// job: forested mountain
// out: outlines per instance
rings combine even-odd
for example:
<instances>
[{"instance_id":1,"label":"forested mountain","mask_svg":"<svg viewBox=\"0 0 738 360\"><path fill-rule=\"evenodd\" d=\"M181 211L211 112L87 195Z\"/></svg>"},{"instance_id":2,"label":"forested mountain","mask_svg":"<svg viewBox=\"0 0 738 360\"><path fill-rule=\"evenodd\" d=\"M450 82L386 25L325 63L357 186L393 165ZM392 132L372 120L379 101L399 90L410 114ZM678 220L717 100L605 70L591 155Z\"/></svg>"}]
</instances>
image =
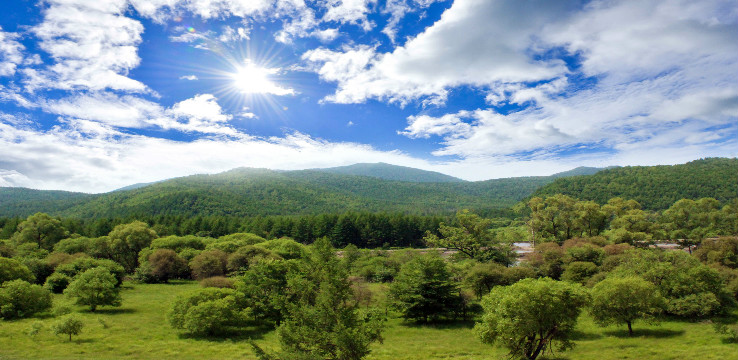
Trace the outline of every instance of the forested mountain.
<instances>
[{"instance_id":1,"label":"forested mountain","mask_svg":"<svg viewBox=\"0 0 738 360\"><path fill-rule=\"evenodd\" d=\"M340 213L348 211L399 212L418 214L452 214L460 208L469 208L484 214L510 206L533 193L537 188L550 182L560 175L498 179L476 182L415 182L380 179L376 177L342 174L324 170L274 171L266 169L240 168L212 175L196 175L162 181L138 188L94 195L70 193L56 200L35 201L45 192L25 189L28 192L39 193L33 197L11 196L19 189L7 189L7 200L0 203L0 216L26 216L40 210L55 215L78 217L123 217L131 215L213 215L222 216L293 215L327 213ZM401 167L382 165L375 168L395 171L406 178L423 174L428 180L430 172L408 171ZM371 169L361 164L358 169ZM587 171L598 171L592 168Z\"/></svg>"},{"instance_id":2,"label":"forested mountain","mask_svg":"<svg viewBox=\"0 0 738 360\"><path fill-rule=\"evenodd\" d=\"M393 165L384 163L361 163L352 165L339 167L319 169L314 170L329 172L338 174L355 175L374 177L387 180L391 180L411 182L463 182L464 180L437 172L428 171L402 166Z\"/></svg>"},{"instance_id":3,"label":"forested mountain","mask_svg":"<svg viewBox=\"0 0 738 360\"><path fill-rule=\"evenodd\" d=\"M607 169L590 176L577 176L558 179L536 191L534 196L542 196L558 194L564 194L583 200L593 200L601 204L614 197L637 200L646 210L664 210L681 198L694 199L712 197L724 202L738 197L738 158L708 158L671 166L633 166Z\"/></svg>"},{"instance_id":4,"label":"forested mountain","mask_svg":"<svg viewBox=\"0 0 738 360\"><path fill-rule=\"evenodd\" d=\"M0 187L0 216L24 216L39 212L58 213L73 206L81 204L95 197L95 195L73 192L49 190L38 190L25 188L9 187Z\"/></svg>"}]
</instances>

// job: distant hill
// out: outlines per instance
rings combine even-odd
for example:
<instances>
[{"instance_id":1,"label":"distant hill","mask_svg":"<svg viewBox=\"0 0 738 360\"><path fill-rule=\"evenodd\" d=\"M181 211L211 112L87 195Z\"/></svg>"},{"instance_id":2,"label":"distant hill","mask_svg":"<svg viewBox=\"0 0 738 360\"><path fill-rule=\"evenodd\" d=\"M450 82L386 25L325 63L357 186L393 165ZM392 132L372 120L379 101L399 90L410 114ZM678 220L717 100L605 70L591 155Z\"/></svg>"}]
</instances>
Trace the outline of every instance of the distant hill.
<instances>
[{"instance_id":1,"label":"distant hill","mask_svg":"<svg viewBox=\"0 0 738 360\"><path fill-rule=\"evenodd\" d=\"M340 174L366 176L389 180L412 182L463 182L464 180L437 172L421 170L409 167L394 165L383 163L359 163L353 165L338 167L319 169L314 170Z\"/></svg>"},{"instance_id":2,"label":"distant hill","mask_svg":"<svg viewBox=\"0 0 738 360\"><path fill-rule=\"evenodd\" d=\"M558 179L536 191L533 196L542 196L560 193L584 200L592 200L602 204L614 196L637 200L645 209L662 210L670 207L673 203L682 198L695 199L706 197L713 197L723 202L738 198L738 158L709 158L671 166L632 166L607 169L590 176L577 176Z\"/></svg>"},{"instance_id":3,"label":"distant hill","mask_svg":"<svg viewBox=\"0 0 738 360\"><path fill-rule=\"evenodd\" d=\"M11 187L0 187L0 216L6 217L17 216L26 216L38 212L59 213L71 207L81 204L95 196L93 195L73 192L50 190L38 190L25 188Z\"/></svg>"},{"instance_id":4,"label":"distant hill","mask_svg":"<svg viewBox=\"0 0 738 360\"><path fill-rule=\"evenodd\" d=\"M215 175L196 175L172 179L126 190L122 189L104 194L87 195L83 194L63 196L59 194L39 202L37 197L26 200L17 197L1 205L0 216L26 216L36 211L43 211L56 215L85 218L122 217L133 215L222 215L243 216L312 214L349 211L400 212L416 214L451 214L460 209L467 208L484 213L511 206L533 193L538 188L555 180L558 176L506 178L475 182L466 182L442 174L384 164L359 164L353 167L325 169L290 171L276 171L265 169L239 168ZM385 176L392 173L404 180L389 180L373 176L339 173L343 171L363 172L375 170ZM425 181L407 181L410 177L421 178ZM445 180L428 182L432 179Z\"/></svg>"}]
</instances>

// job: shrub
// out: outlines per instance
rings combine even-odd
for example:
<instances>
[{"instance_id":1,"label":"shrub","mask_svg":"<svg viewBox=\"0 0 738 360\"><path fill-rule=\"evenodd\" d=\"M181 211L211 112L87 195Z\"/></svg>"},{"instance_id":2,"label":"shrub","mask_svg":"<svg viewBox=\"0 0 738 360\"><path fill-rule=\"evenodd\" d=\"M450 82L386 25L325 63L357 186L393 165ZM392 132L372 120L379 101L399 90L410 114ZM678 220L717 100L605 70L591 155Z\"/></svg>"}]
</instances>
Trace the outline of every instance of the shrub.
<instances>
[{"instance_id":1,"label":"shrub","mask_svg":"<svg viewBox=\"0 0 738 360\"><path fill-rule=\"evenodd\" d=\"M722 237L720 238L703 240L699 248L694 252L694 256L698 258L702 262L706 264L716 263L726 267L735 269L738 268L738 237Z\"/></svg>"},{"instance_id":2,"label":"shrub","mask_svg":"<svg viewBox=\"0 0 738 360\"><path fill-rule=\"evenodd\" d=\"M50 309L52 305L52 301L50 292L39 285L33 284L23 280L17 279L3 283L0 287L0 317L7 319L21 318L28 317L40 312Z\"/></svg>"},{"instance_id":3,"label":"shrub","mask_svg":"<svg viewBox=\"0 0 738 360\"><path fill-rule=\"evenodd\" d=\"M70 277L61 273L54 273L46 279L44 286L47 290L51 291L51 292L59 294L63 292L71 282L73 280Z\"/></svg>"},{"instance_id":4,"label":"shrub","mask_svg":"<svg viewBox=\"0 0 738 360\"><path fill-rule=\"evenodd\" d=\"M475 266L468 272L464 280L465 285L473 291L476 296L480 298L489 293L492 288L499 285L509 285L505 267L496 263L483 263Z\"/></svg>"},{"instance_id":5,"label":"shrub","mask_svg":"<svg viewBox=\"0 0 738 360\"><path fill-rule=\"evenodd\" d=\"M218 250L206 250L193 258L189 265L192 271L193 276L197 279L202 279L215 276L222 276L226 274L227 256L225 252Z\"/></svg>"},{"instance_id":6,"label":"shrub","mask_svg":"<svg viewBox=\"0 0 738 360\"><path fill-rule=\"evenodd\" d=\"M55 271L57 273L63 274L73 279L78 275L90 269L100 267L104 268L113 275L116 281L116 286L120 286L122 284L125 273L125 269L119 264L114 261L105 259L95 259L88 257L80 257L69 263L58 266Z\"/></svg>"},{"instance_id":7,"label":"shrub","mask_svg":"<svg viewBox=\"0 0 738 360\"><path fill-rule=\"evenodd\" d=\"M230 328L243 326L248 318L248 310L245 306L243 295L233 289L223 288L204 288L192 293L178 296L171 306L167 316L172 327L194 335L214 335L228 332Z\"/></svg>"},{"instance_id":8,"label":"shrub","mask_svg":"<svg viewBox=\"0 0 738 360\"><path fill-rule=\"evenodd\" d=\"M98 267L86 271L75 278L64 291L64 294L71 298L76 298L77 305L89 305L90 311L94 312L98 306L114 306L116 307L121 305L121 298L119 292L120 288L116 287L116 279L106 268Z\"/></svg>"},{"instance_id":9,"label":"shrub","mask_svg":"<svg viewBox=\"0 0 738 360\"><path fill-rule=\"evenodd\" d=\"M34 277L31 271L24 265L20 262L14 259L8 258L0 257L0 286L5 282L19 279L24 280L28 282L34 282Z\"/></svg>"},{"instance_id":10,"label":"shrub","mask_svg":"<svg viewBox=\"0 0 738 360\"><path fill-rule=\"evenodd\" d=\"M217 276L204 279L199 282L202 287L225 288L234 288L234 284L235 280L226 277L220 276Z\"/></svg>"},{"instance_id":11,"label":"shrub","mask_svg":"<svg viewBox=\"0 0 738 360\"><path fill-rule=\"evenodd\" d=\"M65 335L69 335L69 341L73 340L71 336L80 334L84 326L84 324L80 318L75 314L69 314L64 316L52 324L51 328L55 335L63 334Z\"/></svg>"},{"instance_id":12,"label":"shrub","mask_svg":"<svg viewBox=\"0 0 738 360\"><path fill-rule=\"evenodd\" d=\"M169 249L178 252L186 248L198 250L202 250L205 249L205 245L204 238L198 237L192 235L182 236L175 236L170 236L159 238L152 240L150 247L153 249Z\"/></svg>"},{"instance_id":13,"label":"shrub","mask_svg":"<svg viewBox=\"0 0 738 360\"><path fill-rule=\"evenodd\" d=\"M164 282L168 282L169 279L176 278L183 278L189 276L189 268L186 260L179 256L172 249L157 249L148 256L148 262L151 271L151 275L159 281Z\"/></svg>"},{"instance_id":14,"label":"shrub","mask_svg":"<svg viewBox=\"0 0 738 360\"><path fill-rule=\"evenodd\" d=\"M23 258L22 263L32 272L36 284L42 285L50 275L54 272L54 268L46 261L41 259L33 258Z\"/></svg>"},{"instance_id":15,"label":"shrub","mask_svg":"<svg viewBox=\"0 0 738 360\"><path fill-rule=\"evenodd\" d=\"M227 263L227 269L229 273L234 274L243 273L253 264L259 261L267 259L274 260L278 260L283 259L279 255L267 249L250 245L247 245L239 248L234 252L228 256Z\"/></svg>"},{"instance_id":16,"label":"shrub","mask_svg":"<svg viewBox=\"0 0 738 360\"><path fill-rule=\"evenodd\" d=\"M587 262L577 261L569 264L566 268L561 277L562 280L584 284L587 280L598 272L597 265L591 262Z\"/></svg>"},{"instance_id":17,"label":"shrub","mask_svg":"<svg viewBox=\"0 0 738 360\"><path fill-rule=\"evenodd\" d=\"M280 238L271 240L257 244L259 246L270 250L274 252L278 255L285 259L297 259L305 256L306 252L306 246L295 241L289 238Z\"/></svg>"}]
</instances>

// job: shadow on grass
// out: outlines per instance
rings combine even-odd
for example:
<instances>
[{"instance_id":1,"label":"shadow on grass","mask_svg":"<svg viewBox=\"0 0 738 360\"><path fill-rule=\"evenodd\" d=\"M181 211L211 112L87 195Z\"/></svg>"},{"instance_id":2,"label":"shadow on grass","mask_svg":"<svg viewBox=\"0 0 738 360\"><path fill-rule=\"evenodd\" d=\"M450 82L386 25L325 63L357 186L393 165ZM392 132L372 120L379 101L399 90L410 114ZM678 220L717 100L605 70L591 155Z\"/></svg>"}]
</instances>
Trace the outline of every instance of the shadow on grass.
<instances>
[{"instance_id":1,"label":"shadow on grass","mask_svg":"<svg viewBox=\"0 0 738 360\"><path fill-rule=\"evenodd\" d=\"M591 340L597 340L602 338L603 336L599 334L595 333L587 333L580 331L576 330L572 332L571 336L572 340L580 340L584 341Z\"/></svg>"},{"instance_id":2,"label":"shadow on grass","mask_svg":"<svg viewBox=\"0 0 738 360\"><path fill-rule=\"evenodd\" d=\"M262 326L263 327L239 328L233 328L216 335L197 335L182 333L177 336L181 339L189 339L213 342L234 342L252 340L260 340L264 338L264 335L274 330L274 327Z\"/></svg>"},{"instance_id":3,"label":"shadow on grass","mask_svg":"<svg viewBox=\"0 0 738 360\"><path fill-rule=\"evenodd\" d=\"M438 320L440 321L428 322L410 322L412 321L401 322L402 326L417 328L449 329L451 330L456 329L470 329L474 327L476 323L474 320Z\"/></svg>"},{"instance_id":4,"label":"shadow on grass","mask_svg":"<svg viewBox=\"0 0 738 360\"><path fill-rule=\"evenodd\" d=\"M96 314L108 315L129 314L136 313L137 311L136 309L130 308L106 308L102 309L98 309L93 313ZM88 313L92 313L94 312L90 312Z\"/></svg>"},{"instance_id":5,"label":"shadow on grass","mask_svg":"<svg viewBox=\"0 0 738 360\"><path fill-rule=\"evenodd\" d=\"M611 336L622 338L636 338L641 337L654 338L658 339L675 337L683 335L685 331L683 330L657 329L637 329L637 328L633 330L633 334L631 337L626 329L611 331L605 331L604 334Z\"/></svg>"}]
</instances>

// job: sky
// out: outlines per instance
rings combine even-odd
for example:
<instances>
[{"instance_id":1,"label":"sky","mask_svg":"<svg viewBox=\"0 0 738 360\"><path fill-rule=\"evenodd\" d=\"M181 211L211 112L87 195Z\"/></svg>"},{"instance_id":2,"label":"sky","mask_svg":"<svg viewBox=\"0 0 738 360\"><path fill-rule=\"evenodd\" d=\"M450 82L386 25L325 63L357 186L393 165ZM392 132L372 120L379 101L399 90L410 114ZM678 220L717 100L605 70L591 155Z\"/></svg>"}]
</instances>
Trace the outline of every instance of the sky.
<instances>
[{"instance_id":1,"label":"sky","mask_svg":"<svg viewBox=\"0 0 738 360\"><path fill-rule=\"evenodd\" d=\"M2 0L0 22L0 185L101 193L132 184L195 174L220 172L241 166L289 170L382 162L436 171L469 180L550 174L582 166L679 164L704 157L738 157L738 3L733 0L672 1L314 0Z\"/></svg>"}]
</instances>

